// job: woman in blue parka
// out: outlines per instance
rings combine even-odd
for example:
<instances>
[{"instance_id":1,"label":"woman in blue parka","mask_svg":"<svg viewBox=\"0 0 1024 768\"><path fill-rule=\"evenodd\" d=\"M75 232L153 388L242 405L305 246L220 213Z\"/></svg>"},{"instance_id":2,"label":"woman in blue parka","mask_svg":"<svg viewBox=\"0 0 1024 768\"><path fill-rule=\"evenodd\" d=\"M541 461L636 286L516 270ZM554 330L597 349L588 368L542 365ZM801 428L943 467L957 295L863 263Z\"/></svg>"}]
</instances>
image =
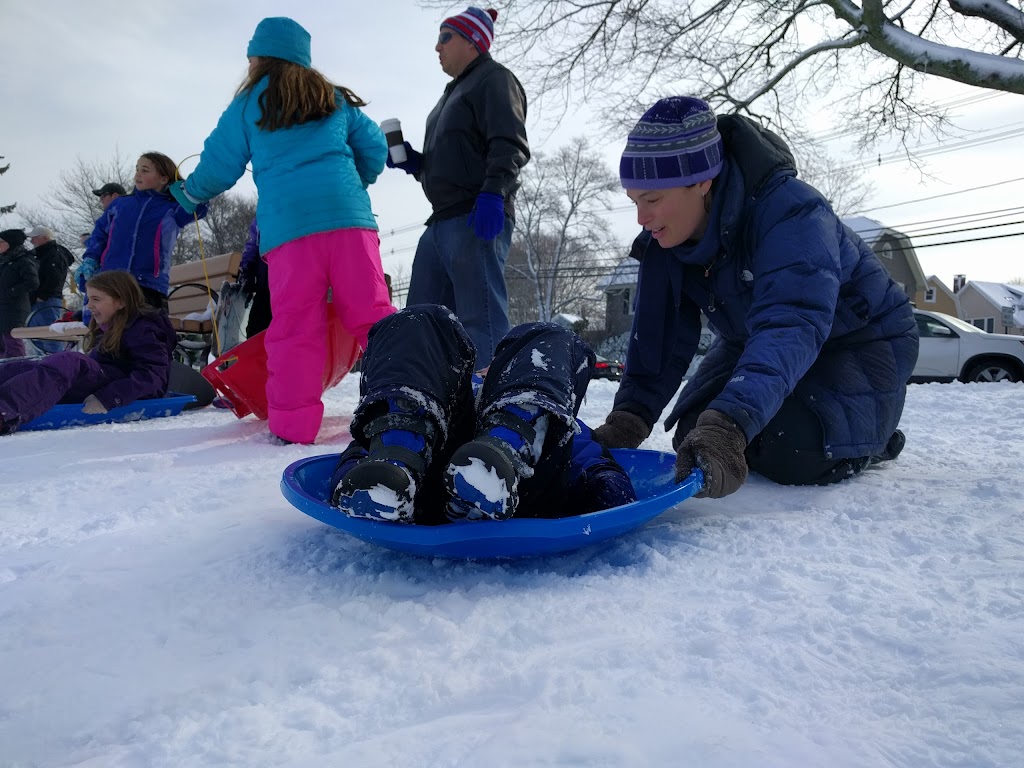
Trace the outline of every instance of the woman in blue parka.
<instances>
[{"instance_id":1,"label":"woman in blue parka","mask_svg":"<svg viewBox=\"0 0 1024 768\"><path fill-rule=\"evenodd\" d=\"M657 102L630 132L620 166L621 182L636 206L644 232L634 241L632 255L640 261L639 283L624 376L606 423L594 430L594 438L610 447L636 447L647 437L682 380L698 345L703 311L717 337L665 421L666 430L675 427L676 473L680 481L697 465L705 472L704 496L722 497L738 490L750 469L781 484L829 484L857 474L874 461L895 458L905 438L897 429L904 404L907 382L918 357L918 336L909 298L889 276L869 247L841 222L819 191L797 179L794 158L781 138L740 115L717 118L705 102L689 97L671 97Z\"/></svg>"}]
</instances>

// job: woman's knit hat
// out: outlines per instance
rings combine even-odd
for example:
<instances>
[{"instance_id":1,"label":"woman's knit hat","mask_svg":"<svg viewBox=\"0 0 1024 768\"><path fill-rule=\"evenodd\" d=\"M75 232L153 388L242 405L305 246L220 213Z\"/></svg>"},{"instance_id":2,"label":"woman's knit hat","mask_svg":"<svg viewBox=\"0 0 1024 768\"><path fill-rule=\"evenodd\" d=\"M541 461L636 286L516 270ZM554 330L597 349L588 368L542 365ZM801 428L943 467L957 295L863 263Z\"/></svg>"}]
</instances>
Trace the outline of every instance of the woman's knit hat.
<instances>
[{"instance_id":1,"label":"woman's knit hat","mask_svg":"<svg viewBox=\"0 0 1024 768\"><path fill-rule=\"evenodd\" d=\"M26 239L26 235L23 229L10 229L6 230L0 231L0 239L6 242L11 248L15 248L23 244Z\"/></svg>"},{"instance_id":2,"label":"woman's knit hat","mask_svg":"<svg viewBox=\"0 0 1024 768\"><path fill-rule=\"evenodd\" d=\"M625 189L663 189L693 185L718 176L723 164L723 146L715 115L707 103L693 97L671 97L660 100L646 112L628 135L627 143L620 162L620 180Z\"/></svg>"},{"instance_id":3,"label":"woman's knit hat","mask_svg":"<svg viewBox=\"0 0 1024 768\"><path fill-rule=\"evenodd\" d=\"M494 33L493 24L497 17L497 11L493 9L482 10L476 7L470 7L464 12L446 19L441 23L441 27L449 27L473 43L480 53L487 53L493 41Z\"/></svg>"},{"instance_id":4,"label":"woman's knit hat","mask_svg":"<svg viewBox=\"0 0 1024 768\"><path fill-rule=\"evenodd\" d=\"M258 25L248 45L247 56L254 57L270 57L292 62L306 68L311 68L311 38L309 33L295 21L286 17L269 17L263 19Z\"/></svg>"}]
</instances>

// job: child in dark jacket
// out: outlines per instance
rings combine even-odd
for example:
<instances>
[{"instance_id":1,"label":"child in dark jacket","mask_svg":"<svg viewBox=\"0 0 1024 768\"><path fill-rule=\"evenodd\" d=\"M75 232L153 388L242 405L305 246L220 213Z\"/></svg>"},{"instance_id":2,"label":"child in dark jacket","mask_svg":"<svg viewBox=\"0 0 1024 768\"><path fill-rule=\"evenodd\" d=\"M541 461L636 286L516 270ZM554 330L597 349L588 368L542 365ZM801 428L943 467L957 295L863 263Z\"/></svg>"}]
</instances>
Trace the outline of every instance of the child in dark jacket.
<instances>
[{"instance_id":1,"label":"child in dark jacket","mask_svg":"<svg viewBox=\"0 0 1024 768\"><path fill-rule=\"evenodd\" d=\"M341 456L331 482L333 504L352 517L430 525L459 520L504 520L513 516L551 518L582 514L632 502L636 497L629 477L604 448L590 439L590 430L576 418L594 366L594 354L580 338L561 326L539 322L515 327L501 340L483 383L474 380L475 350L466 331L447 307L420 304L378 321L370 331L360 385L361 400L351 423L352 442Z\"/></svg>"},{"instance_id":2,"label":"child in dark jacket","mask_svg":"<svg viewBox=\"0 0 1024 768\"><path fill-rule=\"evenodd\" d=\"M126 270L136 278L148 303L153 307L166 310L172 257L180 230L194 220L193 213L182 208L167 191L169 184L175 179L176 167L172 159L158 152L147 152L136 163L135 188L132 194L115 199L98 219L75 276L80 289L94 273L109 270ZM202 219L208 210L206 204L195 208L195 214Z\"/></svg>"},{"instance_id":3,"label":"child in dark jacket","mask_svg":"<svg viewBox=\"0 0 1024 768\"><path fill-rule=\"evenodd\" d=\"M88 352L65 351L34 360L18 360L0 365L0 435L12 433L59 403L83 403L83 413L99 414L141 399L161 397L166 393L173 351L176 345L176 334L166 315L145 304L141 288L131 274L120 270L97 273L85 286L92 317L84 345Z\"/></svg>"}]
</instances>

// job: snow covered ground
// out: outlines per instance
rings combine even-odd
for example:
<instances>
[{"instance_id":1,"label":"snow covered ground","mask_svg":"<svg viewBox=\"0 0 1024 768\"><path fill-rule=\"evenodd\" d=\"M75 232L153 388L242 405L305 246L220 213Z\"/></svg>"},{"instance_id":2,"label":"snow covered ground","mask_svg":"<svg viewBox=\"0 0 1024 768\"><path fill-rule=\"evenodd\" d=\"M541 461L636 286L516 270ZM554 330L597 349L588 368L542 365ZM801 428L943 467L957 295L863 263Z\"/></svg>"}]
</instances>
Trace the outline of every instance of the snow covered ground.
<instances>
[{"instance_id":1,"label":"snow covered ground","mask_svg":"<svg viewBox=\"0 0 1024 768\"><path fill-rule=\"evenodd\" d=\"M290 508L277 490L282 468L302 456L340 451L357 394L355 374L327 397L328 416L316 447L272 446L263 423L211 409L144 423L17 435L0 440L0 766L403 766L1021 766L1024 730L1024 385L928 385L911 387L903 425L909 440L900 460L830 488L783 488L754 477L732 498L689 501L630 535L565 556L494 564L432 560L394 554L350 538ZM595 425L610 408L615 384L597 380L581 415ZM668 450L669 436L658 431L644 446Z\"/></svg>"}]
</instances>

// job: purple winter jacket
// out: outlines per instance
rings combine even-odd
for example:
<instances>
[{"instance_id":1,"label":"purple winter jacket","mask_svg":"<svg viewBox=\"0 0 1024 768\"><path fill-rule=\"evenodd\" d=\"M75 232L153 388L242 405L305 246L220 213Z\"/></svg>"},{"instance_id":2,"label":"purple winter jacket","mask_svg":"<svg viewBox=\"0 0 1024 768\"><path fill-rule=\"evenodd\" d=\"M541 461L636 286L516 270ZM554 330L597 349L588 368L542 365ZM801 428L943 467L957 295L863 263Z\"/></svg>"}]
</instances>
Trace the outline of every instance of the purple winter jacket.
<instances>
[{"instance_id":1,"label":"purple winter jacket","mask_svg":"<svg viewBox=\"0 0 1024 768\"><path fill-rule=\"evenodd\" d=\"M173 351L177 344L177 336L167 316L161 312L149 311L138 314L129 324L122 335L121 355L116 357L100 351L96 346L87 354L100 364L110 381L93 393L107 409L130 404L136 400L165 396L167 389Z\"/></svg>"}]
</instances>

